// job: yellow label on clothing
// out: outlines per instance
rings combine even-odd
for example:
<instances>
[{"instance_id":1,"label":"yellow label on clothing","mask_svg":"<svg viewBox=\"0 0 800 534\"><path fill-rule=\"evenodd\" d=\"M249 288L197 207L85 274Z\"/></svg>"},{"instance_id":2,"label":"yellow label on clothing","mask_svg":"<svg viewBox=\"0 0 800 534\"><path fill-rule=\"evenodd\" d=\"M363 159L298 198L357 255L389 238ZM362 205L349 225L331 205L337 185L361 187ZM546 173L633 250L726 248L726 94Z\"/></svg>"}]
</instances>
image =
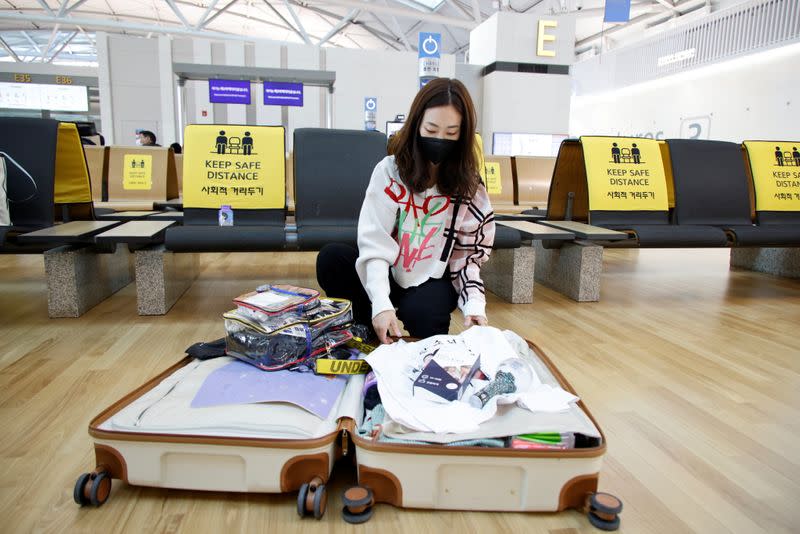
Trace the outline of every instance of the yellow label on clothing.
<instances>
[{"instance_id":1,"label":"yellow label on clothing","mask_svg":"<svg viewBox=\"0 0 800 534\"><path fill-rule=\"evenodd\" d=\"M587 175L590 210L627 211L668 211L668 198L665 174L658 141L649 139L604 137L581 137Z\"/></svg>"},{"instance_id":2,"label":"yellow label on clothing","mask_svg":"<svg viewBox=\"0 0 800 534\"><path fill-rule=\"evenodd\" d=\"M502 194L502 184L500 164L496 162L485 162L486 187L489 194L492 195L498 195Z\"/></svg>"},{"instance_id":3,"label":"yellow label on clothing","mask_svg":"<svg viewBox=\"0 0 800 534\"><path fill-rule=\"evenodd\" d=\"M229 205L234 209L279 209L285 207L285 156L284 129L279 127L226 125L190 125L185 128L185 145L183 161L183 190L184 206L195 208L218 208L223 205Z\"/></svg>"},{"instance_id":4,"label":"yellow label on clothing","mask_svg":"<svg viewBox=\"0 0 800 534\"><path fill-rule=\"evenodd\" d=\"M754 184L757 211L800 211L800 141L745 141L744 145L747 150Z\"/></svg>"},{"instance_id":5,"label":"yellow label on clothing","mask_svg":"<svg viewBox=\"0 0 800 534\"><path fill-rule=\"evenodd\" d=\"M137 154L124 154L123 181L123 189L130 190L148 190L152 189L152 171L153 167L151 155Z\"/></svg>"},{"instance_id":6,"label":"yellow label on clothing","mask_svg":"<svg viewBox=\"0 0 800 534\"><path fill-rule=\"evenodd\" d=\"M365 360L349 360L327 359L318 359L316 362L316 374L367 374L371 369Z\"/></svg>"}]
</instances>

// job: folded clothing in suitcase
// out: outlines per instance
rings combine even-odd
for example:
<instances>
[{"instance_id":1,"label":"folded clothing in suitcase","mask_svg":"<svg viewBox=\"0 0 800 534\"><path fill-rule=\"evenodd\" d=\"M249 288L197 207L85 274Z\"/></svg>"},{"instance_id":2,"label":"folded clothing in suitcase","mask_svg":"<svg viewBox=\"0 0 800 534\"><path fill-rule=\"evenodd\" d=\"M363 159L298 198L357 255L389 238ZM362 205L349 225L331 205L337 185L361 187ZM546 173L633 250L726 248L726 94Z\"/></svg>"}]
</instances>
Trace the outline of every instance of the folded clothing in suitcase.
<instances>
[{"instance_id":1,"label":"folded clothing in suitcase","mask_svg":"<svg viewBox=\"0 0 800 534\"><path fill-rule=\"evenodd\" d=\"M556 511L568 508L583 508L588 495L596 492L600 468L606 447L604 436L580 399L566 403L563 410L528 410L516 405L495 406L494 416L467 425L454 418L468 409L462 402L454 403L445 417L430 417L431 414L407 414L412 427L386 417L377 432L353 432L360 485L371 488L375 501L406 507L461 510L514 511ZM461 336L478 334L482 330L490 334L487 342L472 348L490 366L509 347L533 367L542 386L562 389L572 397L575 392L539 348L508 331L502 333L489 327L472 327ZM568 432L586 436L580 447L564 450L537 450L467 446L470 442L532 432ZM385 351L383 363L379 349L367 358L373 369L390 372L403 366L395 352ZM419 427L432 422L446 428L462 427L463 433L420 431ZM398 402L396 388L380 388L382 402ZM403 345L399 345L391 351L403 350ZM431 343L430 339L416 343Z\"/></svg>"},{"instance_id":2,"label":"folded clothing in suitcase","mask_svg":"<svg viewBox=\"0 0 800 534\"><path fill-rule=\"evenodd\" d=\"M319 518L324 511L327 499L325 486L336 458L343 454L342 439L344 421L354 417L360 406L360 392L363 387L363 374L345 378L314 377L320 380L336 380L344 382L325 417L320 417L299 406L283 402L208 405L199 408L191 406L212 374L236 363L266 377L282 373L266 373L227 356L207 361L183 360L148 382L99 414L90 423L89 432L94 442L97 469L79 476L73 497L80 504L103 504L110 494L110 479L116 478L132 485L197 490L249 492L286 492L298 490L309 499L308 512ZM283 371L297 375L310 375L292 371Z\"/></svg>"},{"instance_id":3,"label":"folded clothing in suitcase","mask_svg":"<svg viewBox=\"0 0 800 534\"><path fill-rule=\"evenodd\" d=\"M230 366L239 379L247 372L248 365L243 369L236 368L237 361L227 356L205 361L192 361L166 377L158 384L97 427L102 430L128 432L237 437L252 437L271 439L315 439L336 431L339 419L344 415L351 416L358 410L361 377L356 376L349 380L341 375L331 378L290 371L266 373L253 367L253 371L272 381L273 387L289 391L299 386L292 378L303 380L303 386L311 391L314 387L312 380L339 385L333 398L322 398L322 402L331 405L325 417L319 417L307 409L287 400L283 402L249 402L245 399L232 399L231 395L219 396L218 404L195 407L193 403L210 377ZM218 383L221 390L245 387L245 383L233 381L229 384ZM276 399L296 397L296 393L288 396L272 395ZM308 394L300 402L309 401Z\"/></svg>"}]
</instances>

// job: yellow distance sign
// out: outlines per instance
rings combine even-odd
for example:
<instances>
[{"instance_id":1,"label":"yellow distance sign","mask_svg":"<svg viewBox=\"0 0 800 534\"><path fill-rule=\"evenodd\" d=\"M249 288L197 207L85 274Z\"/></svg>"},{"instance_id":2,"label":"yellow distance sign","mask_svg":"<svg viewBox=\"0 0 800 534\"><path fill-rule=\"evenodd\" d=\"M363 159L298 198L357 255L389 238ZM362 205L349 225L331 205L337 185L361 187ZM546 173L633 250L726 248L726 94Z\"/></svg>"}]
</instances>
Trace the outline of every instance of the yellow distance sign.
<instances>
[{"instance_id":1,"label":"yellow distance sign","mask_svg":"<svg viewBox=\"0 0 800 534\"><path fill-rule=\"evenodd\" d=\"M123 181L123 189L128 190L152 190L152 172L153 166L152 159L152 155L136 154L124 154Z\"/></svg>"},{"instance_id":2,"label":"yellow distance sign","mask_svg":"<svg viewBox=\"0 0 800 534\"><path fill-rule=\"evenodd\" d=\"M589 195L589 209L595 211L668 211L668 195L665 175L658 141L638 138L592 137L580 137L584 153Z\"/></svg>"},{"instance_id":3,"label":"yellow distance sign","mask_svg":"<svg viewBox=\"0 0 800 534\"><path fill-rule=\"evenodd\" d=\"M218 209L223 205L229 205L234 209L279 209L285 207L285 156L284 129L280 127L225 125L190 125L185 128L185 146L183 160L183 195L185 207Z\"/></svg>"},{"instance_id":4,"label":"yellow distance sign","mask_svg":"<svg viewBox=\"0 0 800 534\"><path fill-rule=\"evenodd\" d=\"M800 141L744 141L747 150L754 184L757 211L800 211Z\"/></svg>"},{"instance_id":5,"label":"yellow distance sign","mask_svg":"<svg viewBox=\"0 0 800 534\"><path fill-rule=\"evenodd\" d=\"M486 187L489 194L492 195L502 195L502 185L500 164L496 162L485 162Z\"/></svg>"}]
</instances>

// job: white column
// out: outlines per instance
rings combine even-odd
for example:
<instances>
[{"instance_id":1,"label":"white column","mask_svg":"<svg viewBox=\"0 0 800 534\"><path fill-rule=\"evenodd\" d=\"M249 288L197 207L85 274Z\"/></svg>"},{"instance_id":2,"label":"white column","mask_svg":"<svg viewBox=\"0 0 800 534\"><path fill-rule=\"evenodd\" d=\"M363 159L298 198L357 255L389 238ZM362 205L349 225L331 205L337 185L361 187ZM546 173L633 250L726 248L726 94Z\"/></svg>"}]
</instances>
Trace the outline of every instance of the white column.
<instances>
[{"instance_id":1,"label":"white column","mask_svg":"<svg viewBox=\"0 0 800 534\"><path fill-rule=\"evenodd\" d=\"M293 151L293 137L292 133L296 128L325 126L325 120L323 106L321 106L320 94L327 94L327 88L313 87L306 86L304 90L304 102L303 107L289 107L287 130L287 151ZM318 48L303 45L287 44L287 67L291 69L320 70L320 52Z\"/></svg>"},{"instance_id":2,"label":"white column","mask_svg":"<svg viewBox=\"0 0 800 534\"><path fill-rule=\"evenodd\" d=\"M225 65L230 66L245 66L245 43L240 41L229 41L225 43ZM227 112L227 124L247 124L247 111L246 106L238 104L226 104Z\"/></svg>"},{"instance_id":3,"label":"white column","mask_svg":"<svg viewBox=\"0 0 800 534\"><path fill-rule=\"evenodd\" d=\"M162 137L161 145L166 146L178 140L176 128L177 121L176 118L175 105L176 91L175 77L172 71L172 39L167 36L163 35L158 37L158 53L160 88Z\"/></svg>"},{"instance_id":4,"label":"white column","mask_svg":"<svg viewBox=\"0 0 800 534\"><path fill-rule=\"evenodd\" d=\"M208 83L204 81L187 81L187 122L190 124L214 124L214 114L213 105L209 104L208 87ZM201 39L193 39L193 62L197 64L212 64L211 49L211 45L210 41ZM206 111L205 117L201 112Z\"/></svg>"},{"instance_id":5,"label":"white column","mask_svg":"<svg viewBox=\"0 0 800 534\"><path fill-rule=\"evenodd\" d=\"M108 47L108 34L105 32L96 32L96 44L98 64L98 79L101 120L103 127L102 133L108 146L115 144L112 97L111 84L111 72L110 57Z\"/></svg>"},{"instance_id":6,"label":"white column","mask_svg":"<svg viewBox=\"0 0 800 534\"><path fill-rule=\"evenodd\" d=\"M281 107L277 106L265 106L263 102L263 85L259 83L253 86L252 98L255 100L256 108L256 117L258 125L281 125ZM262 68L281 68L281 45L277 43L272 43L260 41L254 44L255 51L254 56L254 66ZM290 135L287 129L287 136Z\"/></svg>"}]
</instances>

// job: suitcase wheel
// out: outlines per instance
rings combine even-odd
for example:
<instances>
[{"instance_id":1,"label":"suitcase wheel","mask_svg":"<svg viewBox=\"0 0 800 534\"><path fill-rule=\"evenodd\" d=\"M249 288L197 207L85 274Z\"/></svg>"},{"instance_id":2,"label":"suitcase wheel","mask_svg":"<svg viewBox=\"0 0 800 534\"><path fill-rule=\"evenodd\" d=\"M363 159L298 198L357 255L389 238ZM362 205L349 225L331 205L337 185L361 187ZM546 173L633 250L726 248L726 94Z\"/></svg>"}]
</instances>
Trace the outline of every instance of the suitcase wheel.
<instances>
[{"instance_id":1,"label":"suitcase wheel","mask_svg":"<svg viewBox=\"0 0 800 534\"><path fill-rule=\"evenodd\" d=\"M321 478L316 477L309 483L304 483L299 490L297 500L297 511L300 518L312 514L316 519L320 519L324 515L327 504L327 492L326 487Z\"/></svg>"},{"instance_id":2,"label":"suitcase wheel","mask_svg":"<svg viewBox=\"0 0 800 534\"><path fill-rule=\"evenodd\" d=\"M101 471L92 477L92 482L89 494L89 500L91 504L98 507L105 503L110 495L112 479L106 471Z\"/></svg>"},{"instance_id":3,"label":"suitcase wheel","mask_svg":"<svg viewBox=\"0 0 800 534\"><path fill-rule=\"evenodd\" d=\"M366 508L366 510L359 514L355 514L350 512L346 505L342 510L342 516L344 520L348 523L354 524L358 524L363 523L367 521L372 517L374 509L372 507Z\"/></svg>"},{"instance_id":4,"label":"suitcase wheel","mask_svg":"<svg viewBox=\"0 0 800 534\"><path fill-rule=\"evenodd\" d=\"M372 491L368 488L358 486L350 488L344 492L342 499L345 505L342 511L342 516L346 522L354 524L363 523L370 519L373 513L374 500Z\"/></svg>"},{"instance_id":5,"label":"suitcase wheel","mask_svg":"<svg viewBox=\"0 0 800 534\"><path fill-rule=\"evenodd\" d=\"M609 531L618 530L620 523L620 519L618 515L622 510L623 506L621 501L612 494L598 492L587 496L587 516L591 524L597 528L602 530Z\"/></svg>"},{"instance_id":6,"label":"suitcase wheel","mask_svg":"<svg viewBox=\"0 0 800 534\"><path fill-rule=\"evenodd\" d=\"M301 518L306 516L306 499L308 494L309 484L305 482L300 488L298 492L297 501L297 510L298 514Z\"/></svg>"},{"instance_id":7,"label":"suitcase wheel","mask_svg":"<svg viewBox=\"0 0 800 534\"><path fill-rule=\"evenodd\" d=\"M112 479L108 472L102 468L98 468L90 473L85 473L79 476L76 482L73 492L73 497L76 503L82 506L89 504L99 507L106 502L110 495Z\"/></svg>"},{"instance_id":8,"label":"suitcase wheel","mask_svg":"<svg viewBox=\"0 0 800 534\"><path fill-rule=\"evenodd\" d=\"M314 492L313 507L313 512L315 519L320 519L324 515L327 505L327 495L326 486L323 484L318 486Z\"/></svg>"},{"instance_id":9,"label":"suitcase wheel","mask_svg":"<svg viewBox=\"0 0 800 534\"><path fill-rule=\"evenodd\" d=\"M620 524L620 517L615 517L613 521L607 521L598 517L593 513L589 512L587 515L590 523L595 527L601 530L608 531L614 531L618 529Z\"/></svg>"},{"instance_id":10,"label":"suitcase wheel","mask_svg":"<svg viewBox=\"0 0 800 534\"><path fill-rule=\"evenodd\" d=\"M85 493L85 488L87 483L90 479L90 473L82 473L78 478L74 487L73 496L74 500L78 505L83 506L89 503L88 497Z\"/></svg>"},{"instance_id":11,"label":"suitcase wheel","mask_svg":"<svg viewBox=\"0 0 800 534\"><path fill-rule=\"evenodd\" d=\"M592 510L603 514L616 515L622 511L623 506L621 501L614 495L607 493L598 492L591 495L589 503Z\"/></svg>"}]
</instances>

